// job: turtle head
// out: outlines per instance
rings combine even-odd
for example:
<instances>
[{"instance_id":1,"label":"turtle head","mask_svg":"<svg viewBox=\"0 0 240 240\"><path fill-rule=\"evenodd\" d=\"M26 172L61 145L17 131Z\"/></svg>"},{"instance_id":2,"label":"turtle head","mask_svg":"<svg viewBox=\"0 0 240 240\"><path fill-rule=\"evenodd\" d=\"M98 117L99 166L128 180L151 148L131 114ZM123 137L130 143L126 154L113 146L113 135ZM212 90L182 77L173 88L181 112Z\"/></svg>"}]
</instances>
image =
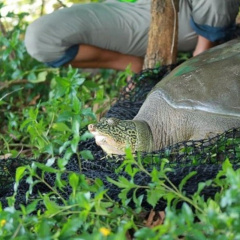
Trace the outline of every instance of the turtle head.
<instances>
[{"instance_id":1,"label":"turtle head","mask_svg":"<svg viewBox=\"0 0 240 240\"><path fill-rule=\"evenodd\" d=\"M153 141L152 134L150 129L147 123L143 121L131 120L120 120L116 118L102 118L98 124L92 124L88 125L88 130L93 134L95 138L96 144L100 146L108 155L117 154L121 155L125 154L125 148L129 145L133 152L138 151L152 151Z\"/></svg>"},{"instance_id":2,"label":"turtle head","mask_svg":"<svg viewBox=\"0 0 240 240\"><path fill-rule=\"evenodd\" d=\"M125 150L126 146L130 146L133 151L135 151L135 147L137 138L137 135L136 126L133 121L129 120L122 120L115 118L103 118L96 124L89 124L88 126L88 130L94 135L97 146L98 144L108 155L117 154L121 155L125 154Z\"/></svg>"}]
</instances>

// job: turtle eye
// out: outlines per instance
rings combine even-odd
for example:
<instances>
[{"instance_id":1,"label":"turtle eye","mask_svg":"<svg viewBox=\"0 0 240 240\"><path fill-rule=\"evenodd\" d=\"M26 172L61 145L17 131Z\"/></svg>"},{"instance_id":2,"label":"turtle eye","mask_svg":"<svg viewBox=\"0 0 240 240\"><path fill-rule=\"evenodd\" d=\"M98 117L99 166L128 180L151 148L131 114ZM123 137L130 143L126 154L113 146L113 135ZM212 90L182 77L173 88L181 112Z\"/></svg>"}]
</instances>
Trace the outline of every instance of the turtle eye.
<instances>
[{"instance_id":1,"label":"turtle eye","mask_svg":"<svg viewBox=\"0 0 240 240\"><path fill-rule=\"evenodd\" d=\"M118 125L120 121L119 119L115 118L110 118L106 119L108 125L113 126Z\"/></svg>"},{"instance_id":2,"label":"turtle eye","mask_svg":"<svg viewBox=\"0 0 240 240\"><path fill-rule=\"evenodd\" d=\"M114 125L115 123L114 119L112 118L111 118L107 119L108 126L109 125Z\"/></svg>"}]
</instances>

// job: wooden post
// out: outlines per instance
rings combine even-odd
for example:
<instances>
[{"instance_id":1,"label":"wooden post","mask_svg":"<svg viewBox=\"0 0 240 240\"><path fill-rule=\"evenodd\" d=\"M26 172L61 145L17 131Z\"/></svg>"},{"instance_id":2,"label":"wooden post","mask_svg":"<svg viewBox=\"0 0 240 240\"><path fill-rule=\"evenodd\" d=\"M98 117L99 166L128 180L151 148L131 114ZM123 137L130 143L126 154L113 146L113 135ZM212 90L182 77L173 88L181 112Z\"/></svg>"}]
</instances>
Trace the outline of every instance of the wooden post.
<instances>
[{"instance_id":1,"label":"wooden post","mask_svg":"<svg viewBox=\"0 0 240 240\"><path fill-rule=\"evenodd\" d=\"M151 12L152 18L149 32L147 53L144 60L144 64L143 69L155 67L158 62L162 65L167 65L171 64L176 63L177 51L178 27L178 0L152 0L151 8Z\"/></svg>"}]
</instances>

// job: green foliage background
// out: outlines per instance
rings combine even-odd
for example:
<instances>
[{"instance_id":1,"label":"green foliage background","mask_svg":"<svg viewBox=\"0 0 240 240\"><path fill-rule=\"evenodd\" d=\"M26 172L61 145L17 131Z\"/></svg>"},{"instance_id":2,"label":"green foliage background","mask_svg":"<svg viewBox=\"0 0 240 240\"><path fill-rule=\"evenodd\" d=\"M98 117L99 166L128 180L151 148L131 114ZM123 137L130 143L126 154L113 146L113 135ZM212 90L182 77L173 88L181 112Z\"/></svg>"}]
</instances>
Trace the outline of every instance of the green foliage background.
<instances>
[{"instance_id":1,"label":"green foliage background","mask_svg":"<svg viewBox=\"0 0 240 240\"><path fill-rule=\"evenodd\" d=\"M183 190L184 185L195 173L191 173L183 179L179 186L174 186L167 177L166 173L172 170L165 166L167 159L162 159L161 170L153 169L152 173L146 170L141 159L134 158L128 149L126 153L126 158L117 172L125 171L129 176L129 180L121 175L117 181L111 179L107 180L121 189L120 195L121 203L113 201L108 195L103 183L100 179L88 179L80 173L68 172L68 181L64 181L61 177L66 171L65 167L70 156L74 153L87 159L93 159L91 152L87 150L77 152L77 143L91 137L85 130L87 124L96 120L107 110L117 97L120 89L126 84L126 77L132 74L128 69L124 72L118 72L110 70L101 70L96 73L86 72L80 69L67 68L57 69L49 68L31 58L26 52L23 40L26 28L29 23L28 13L20 12L8 12L5 16L1 11L0 20L0 120L0 161L4 161L8 156L15 157L34 158L39 160L30 165L19 167L16 174L14 187L16 192L21 180L25 177L30 186L26 196L30 202L19 209L14 208L15 194L8 198L8 207L4 209L0 206L0 239L117 239L217 239L221 240L240 239L240 170L234 171L228 160L223 164L223 168L214 180L199 184L198 191L188 198ZM147 227L142 216L145 211L141 205L143 197L136 194L137 189L145 189L147 193L147 201L154 208L161 197L167 201L166 215L164 223L151 228ZM200 194L203 187L211 184L218 186L220 190L213 199L204 199ZM39 194L38 199L31 199L32 187L39 182L49 188L49 193L44 195ZM151 177L151 182L146 186L139 186L134 183L134 177L137 172L143 172ZM55 187L49 186L43 176L48 172L56 175ZM68 200L62 198L61 191L69 183L73 191ZM67 5L74 1L55 1L54 8ZM34 13L33 19L46 12L44 3L40 9ZM35 209L40 202L44 206L45 211ZM137 206L133 209L128 206L131 199ZM6 5L7 1L0 1L1 10ZM180 201L185 201L181 208L175 208ZM31 4L35 1L25 0L21 4ZM56 161L58 168L51 167ZM131 196L127 194L133 192Z\"/></svg>"},{"instance_id":2,"label":"green foliage background","mask_svg":"<svg viewBox=\"0 0 240 240\"><path fill-rule=\"evenodd\" d=\"M0 150L0 155L23 156L29 156L40 157L40 153L48 153L47 157L57 155L71 145L67 153L76 152L77 143L81 138L79 135L79 131L106 111L117 96L119 88L125 84L127 76L131 74L129 70L122 72L118 72L110 70L101 70L94 74L71 68L59 69L49 68L31 58L27 53L24 44L24 33L28 24L26 20L28 13L18 13L8 12L6 16L0 18L2 31L0 37L0 52L1 56L0 63L1 67L0 78L0 86L1 96L0 101L1 109L0 113L1 127L0 143L2 147ZM69 142L68 140L73 134L73 139ZM5 7L2 2L0 8ZM15 24L9 25L9 21ZM88 137L86 133L83 138Z\"/></svg>"}]
</instances>

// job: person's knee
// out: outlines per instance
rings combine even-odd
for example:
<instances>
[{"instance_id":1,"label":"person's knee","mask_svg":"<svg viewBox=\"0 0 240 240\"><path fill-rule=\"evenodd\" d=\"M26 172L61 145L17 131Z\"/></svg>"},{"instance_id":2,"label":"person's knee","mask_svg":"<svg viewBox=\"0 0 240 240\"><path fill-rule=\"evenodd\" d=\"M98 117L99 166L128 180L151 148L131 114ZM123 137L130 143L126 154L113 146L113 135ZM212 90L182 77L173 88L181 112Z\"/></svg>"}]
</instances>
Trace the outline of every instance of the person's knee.
<instances>
[{"instance_id":1,"label":"person's knee","mask_svg":"<svg viewBox=\"0 0 240 240\"><path fill-rule=\"evenodd\" d=\"M36 20L28 26L25 36L25 45L28 53L34 58L51 66L60 66L69 61L77 54L78 48L78 43L73 43L68 40L72 34L66 26L65 22L60 21L63 12L57 11L51 14L45 15Z\"/></svg>"},{"instance_id":2,"label":"person's knee","mask_svg":"<svg viewBox=\"0 0 240 240\"><path fill-rule=\"evenodd\" d=\"M28 26L25 35L25 45L28 53L34 58L42 62L46 61L45 60L43 55L42 57L42 53L40 49L41 49L43 44L45 44L40 40L42 39L41 37L42 29L41 24L39 21L35 21Z\"/></svg>"},{"instance_id":3,"label":"person's knee","mask_svg":"<svg viewBox=\"0 0 240 240\"><path fill-rule=\"evenodd\" d=\"M25 44L27 51L31 56L39 61L44 63L54 61L60 58L64 53L64 49L62 49L58 42L61 41L56 38L58 37L54 35L54 23L50 22L48 16L44 16L36 20L28 26L25 35Z\"/></svg>"}]
</instances>

